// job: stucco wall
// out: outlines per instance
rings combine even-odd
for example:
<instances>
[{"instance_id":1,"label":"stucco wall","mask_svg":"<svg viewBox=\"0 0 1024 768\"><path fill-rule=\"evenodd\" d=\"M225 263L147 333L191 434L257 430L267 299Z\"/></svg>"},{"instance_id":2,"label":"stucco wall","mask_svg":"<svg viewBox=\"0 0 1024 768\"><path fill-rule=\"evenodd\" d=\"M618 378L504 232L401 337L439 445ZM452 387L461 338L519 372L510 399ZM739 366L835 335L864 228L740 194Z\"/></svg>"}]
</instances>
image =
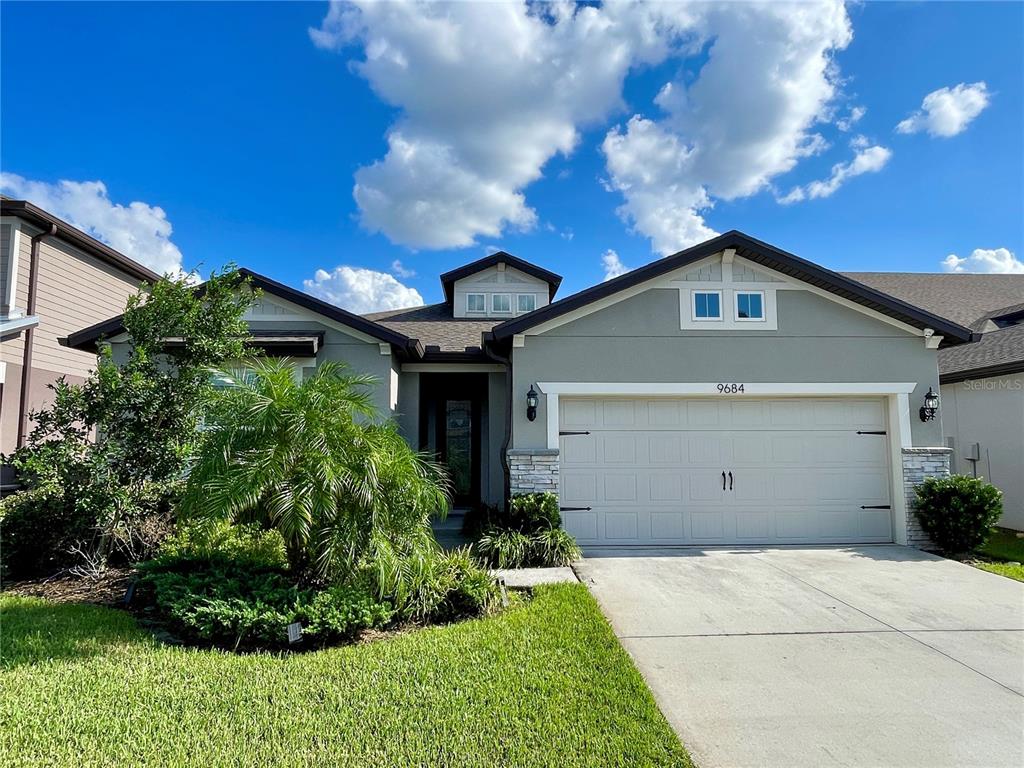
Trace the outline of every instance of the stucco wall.
<instances>
[{"instance_id":1,"label":"stucco wall","mask_svg":"<svg viewBox=\"0 0 1024 768\"><path fill-rule=\"evenodd\" d=\"M983 476L1004 492L1004 513L1000 525L1024 531L1024 373L944 385L941 389L941 408L943 434L952 440L954 473ZM980 461L974 462L966 460L974 443L979 444Z\"/></svg>"},{"instance_id":2,"label":"stucco wall","mask_svg":"<svg viewBox=\"0 0 1024 768\"><path fill-rule=\"evenodd\" d=\"M525 395L532 383L547 381L596 382L917 382L916 390L910 395L911 410L915 412L929 386L938 387L936 351L926 349L922 338L807 291L785 290L778 292L778 330L710 331L680 330L679 290L659 287L537 336L527 336L524 347L513 349L513 448L541 448L546 446L546 402L542 395L537 420L527 421ZM941 446L942 434L938 421L923 423L911 418L913 445Z\"/></svg>"}]
</instances>

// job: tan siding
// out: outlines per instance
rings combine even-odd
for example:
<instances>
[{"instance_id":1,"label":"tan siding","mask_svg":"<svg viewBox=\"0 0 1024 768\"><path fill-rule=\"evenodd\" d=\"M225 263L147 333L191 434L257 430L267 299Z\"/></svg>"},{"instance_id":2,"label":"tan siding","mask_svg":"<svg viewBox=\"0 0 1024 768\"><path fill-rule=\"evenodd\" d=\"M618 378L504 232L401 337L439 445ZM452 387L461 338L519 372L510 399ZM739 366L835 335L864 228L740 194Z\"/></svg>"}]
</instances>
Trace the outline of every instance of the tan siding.
<instances>
[{"instance_id":1,"label":"tan siding","mask_svg":"<svg viewBox=\"0 0 1024 768\"><path fill-rule=\"evenodd\" d=\"M137 279L126 275L96 258L56 238L48 238L41 243L36 314L41 321L35 332L32 368L75 376L85 376L95 365L95 355L61 347L57 339L123 312L127 297L135 292L139 283ZM25 307L27 303L31 240L36 231L25 225L22 232L16 294L16 306ZM23 335L1 344L0 360L21 363L24 345Z\"/></svg>"},{"instance_id":2,"label":"tan siding","mask_svg":"<svg viewBox=\"0 0 1024 768\"><path fill-rule=\"evenodd\" d=\"M0 303L3 307L3 311L7 311L7 300L9 280L9 271L11 262L10 255L10 251L12 236L12 227L9 223L0 224Z\"/></svg>"}]
</instances>

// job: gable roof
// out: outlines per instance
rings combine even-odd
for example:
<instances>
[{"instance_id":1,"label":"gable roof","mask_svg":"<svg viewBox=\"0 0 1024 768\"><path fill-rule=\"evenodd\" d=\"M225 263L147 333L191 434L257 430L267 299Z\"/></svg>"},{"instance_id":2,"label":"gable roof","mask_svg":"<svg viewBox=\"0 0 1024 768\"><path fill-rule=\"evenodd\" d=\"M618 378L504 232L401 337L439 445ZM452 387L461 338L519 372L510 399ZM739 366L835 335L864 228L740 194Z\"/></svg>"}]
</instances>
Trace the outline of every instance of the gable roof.
<instances>
[{"instance_id":1,"label":"gable roof","mask_svg":"<svg viewBox=\"0 0 1024 768\"><path fill-rule=\"evenodd\" d=\"M503 340L616 293L676 270L726 249L735 249L737 255L750 261L814 286L920 329L930 328L944 337L943 344L950 345L971 341L972 335L970 329L863 284L839 273L832 271L737 231L733 230L710 240L661 259L522 316L505 322L495 327L492 333L493 340Z\"/></svg>"},{"instance_id":2,"label":"gable roof","mask_svg":"<svg viewBox=\"0 0 1024 768\"><path fill-rule=\"evenodd\" d=\"M55 226L55 236L75 246L98 259L141 281L154 282L160 279L160 275L133 260L30 202L3 197L0 201L0 215L17 217L45 231Z\"/></svg>"},{"instance_id":3,"label":"gable roof","mask_svg":"<svg viewBox=\"0 0 1024 768\"><path fill-rule=\"evenodd\" d=\"M981 330L989 318L1012 313L1015 307L1024 303L1024 274L915 273L844 272L848 277L975 330Z\"/></svg>"},{"instance_id":4,"label":"gable roof","mask_svg":"<svg viewBox=\"0 0 1024 768\"><path fill-rule=\"evenodd\" d=\"M245 268L240 268L238 274L250 280L252 285L267 293L278 297L393 346L410 357L419 358L424 351L418 341L394 330L352 313ZM98 341L122 333L124 329L123 314L71 334L60 341L65 346L86 351L96 351Z\"/></svg>"},{"instance_id":5,"label":"gable roof","mask_svg":"<svg viewBox=\"0 0 1024 768\"><path fill-rule=\"evenodd\" d=\"M547 283L549 287L549 299L553 299L562 280L561 276L540 267L503 251L499 251L488 256L445 273L440 276L446 300L449 304L453 301L454 283L459 280L501 263L505 264Z\"/></svg>"}]
</instances>

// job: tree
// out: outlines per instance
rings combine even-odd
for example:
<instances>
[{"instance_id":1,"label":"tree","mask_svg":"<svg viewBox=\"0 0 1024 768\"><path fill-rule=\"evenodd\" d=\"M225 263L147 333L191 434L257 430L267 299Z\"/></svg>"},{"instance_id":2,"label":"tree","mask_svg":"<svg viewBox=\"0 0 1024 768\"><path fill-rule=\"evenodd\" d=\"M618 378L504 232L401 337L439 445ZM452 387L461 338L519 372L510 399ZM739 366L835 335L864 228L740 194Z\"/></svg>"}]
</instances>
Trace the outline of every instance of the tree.
<instances>
[{"instance_id":1,"label":"tree","mask_svg":"<svg viewBox=\"0 0 1024 768\"><path fill-rule=\"evenodd\" d=\"M103 566L117 544L131 557L145 556L148 542L143 528L154 515L166 514L186 464L199 439L198 427L211 390L210 370L244 355L248 328L242 316L254 297L232 266L197 287L183 278L166 277L152 285L145 285L128 300L123 320L127 341L115 352L102 343L96 369L82 385L70 385L62 379L51 387L55 396L49 408L32 415L35 423L26 447L16 451L11 459L25 488L49 488L49 503L63 504L67 511L96 522L91 540L81 546L81 552L94 566Z\"/></svg>"},{"instance_id":2,"label":"tree","mask_svg":"<svg viewBox=\"0 0 1024 768\"><path fill-rule=\"evenodd\" d=\"M222 372L219 377L229 385L218 393L208 415L209 438L205 441L188 478L181 505L182 514L208 518L260 523L278 529L284 537L292 568L310 570L319 578L334 580L370 569L380 590L401 600L415 585L418 574L425 571L436 548L428 516L448 509L450 484L441 468L407 446L391 421L380 420L367 392L375 379L349 373L342 363L323 362L312 376L299 383L288 360L256 360L248 370Z\"/></svg>"}]
</instances>

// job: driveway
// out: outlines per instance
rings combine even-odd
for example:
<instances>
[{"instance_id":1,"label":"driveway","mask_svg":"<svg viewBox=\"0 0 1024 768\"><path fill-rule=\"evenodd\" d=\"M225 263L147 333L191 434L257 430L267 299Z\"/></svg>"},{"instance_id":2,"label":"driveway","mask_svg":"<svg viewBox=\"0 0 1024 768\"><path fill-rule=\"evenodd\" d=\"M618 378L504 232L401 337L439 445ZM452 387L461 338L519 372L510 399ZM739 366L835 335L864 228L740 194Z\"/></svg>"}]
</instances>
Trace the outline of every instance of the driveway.
<instances>
[{"instance_id":1,"label":"driveway","mask_svg":"<svg viewBox=\"0 0 1024 768\"><path fill-rule=\"evenodd\" d=\"M701 768L856 766L860 767L1024 766L1024 584L897 545L836 549L662 550L589 552L576 571L596 597L619 638L646 679L661 708Z\"/></svg>"}]
</instances>

